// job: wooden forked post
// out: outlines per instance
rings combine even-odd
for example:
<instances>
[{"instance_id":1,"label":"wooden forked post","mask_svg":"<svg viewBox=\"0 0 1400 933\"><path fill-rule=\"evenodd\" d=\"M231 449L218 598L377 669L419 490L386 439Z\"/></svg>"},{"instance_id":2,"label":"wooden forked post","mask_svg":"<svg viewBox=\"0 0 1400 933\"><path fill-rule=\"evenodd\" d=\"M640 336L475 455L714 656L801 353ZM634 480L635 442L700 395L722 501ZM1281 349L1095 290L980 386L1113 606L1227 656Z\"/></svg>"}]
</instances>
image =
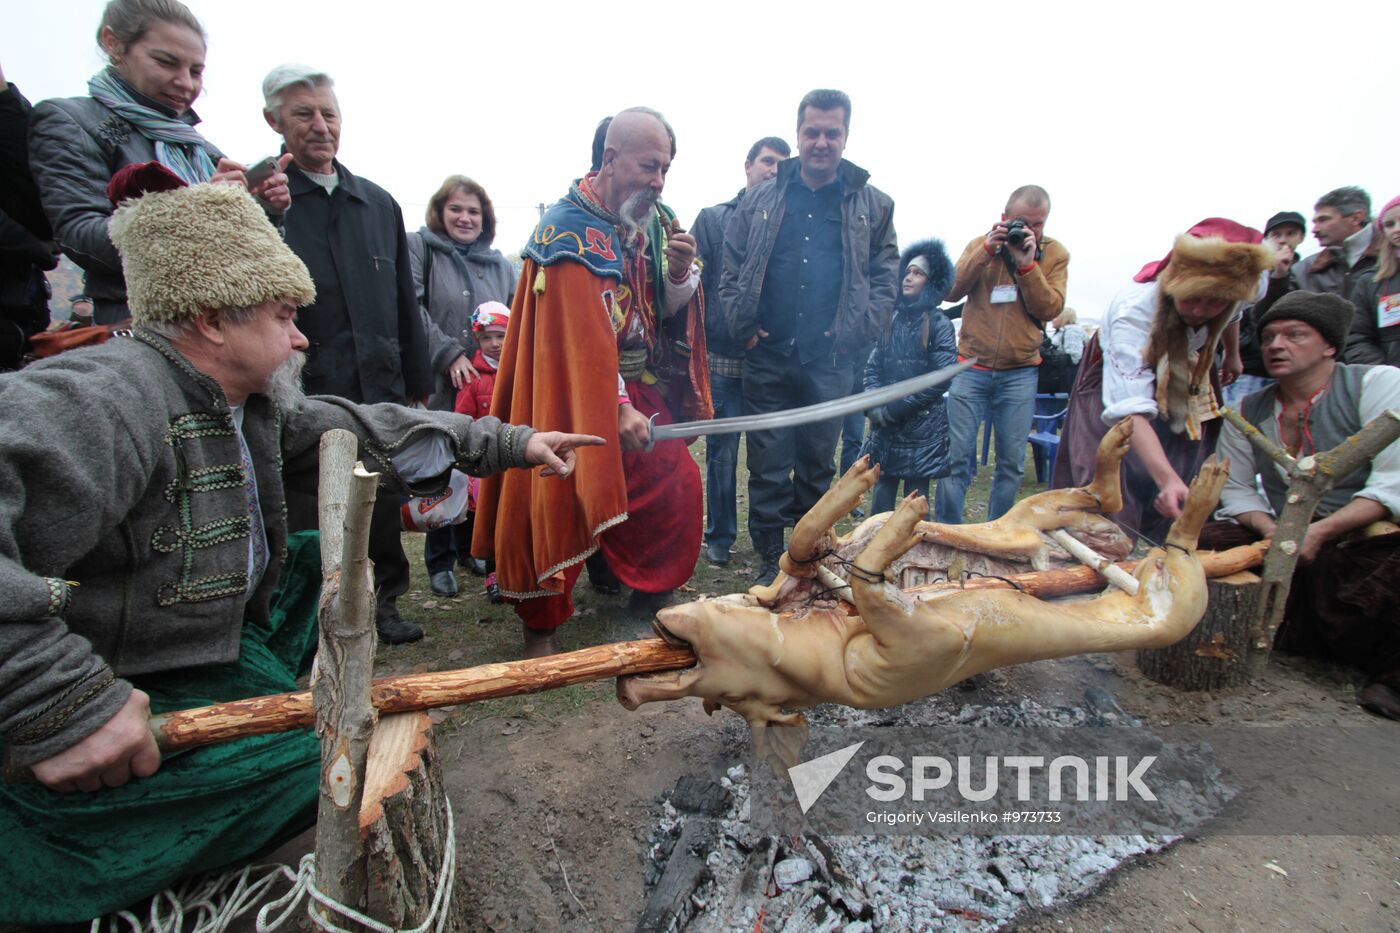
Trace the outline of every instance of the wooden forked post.
<instances>
[{"instance_id":1,"label":"wooden forked post","mask_svg":"<svg viewBox=\"0 0 1400 933\"><path fill-rule=\"evenodd\" d=\"M349 431L333 430L321 437L319 513L323 582L319 614L319 646L311 684L316 728L323 749L316 836L316 884L329 898L393 927L415 927L425 920L451 847L450 820L429 719L424 712L380 716L371 696L375 641L372 565L367 556L369 527L379 479L356 462L358 440ZM461 898L451 898L446 926L460 927ZM315 908L321 920L343 927L348 923L318 903ZM458 881L449 864L445 884L455 887Z\"/></svg>"},{"instance_id":2,"label":"wooden forked post","mask_svg":"<svg viewBox=\"0 0 1400 933\"><path fill-rule=\"evenodd\" d=\"M1338 481L1372 459L1400 436L1400 412L1392 409L1374 419L1359 431L1332 449L1296 459L1270 440L1232 408L1225 408L1222 415L1244 434L1254 447L1284 467L1291 482L1261 571L1262 585L1250 627L1249 667L1252 673L1259 673L1268 665L1275 636L1281 624L1304 537L1320 498Z\"/></svg>"}]
</instances>

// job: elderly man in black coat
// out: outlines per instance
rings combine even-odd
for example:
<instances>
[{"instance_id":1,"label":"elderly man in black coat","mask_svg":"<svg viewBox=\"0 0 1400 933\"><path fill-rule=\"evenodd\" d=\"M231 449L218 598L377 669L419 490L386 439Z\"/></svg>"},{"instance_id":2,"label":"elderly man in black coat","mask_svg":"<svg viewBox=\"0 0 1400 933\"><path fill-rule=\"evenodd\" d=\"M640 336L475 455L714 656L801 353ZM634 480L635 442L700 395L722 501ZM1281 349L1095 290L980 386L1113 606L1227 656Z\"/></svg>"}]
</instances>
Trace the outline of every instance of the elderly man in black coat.
<instances>
[{"instance_id":1,"label":"elderly man in black coat","mask_svg":"<svg viewBox=\"0 0 1400 933\"><path fill-rule=\"evenodd\" d=\"M352 174L337 161L341 117L330 76L301 65L282 65L272 70L263 82L265 120L280 133L293 160L287 171L293 206L285 218L285 241L308 267L316 286L316 302L302 311L299 319L310 344L303 379L308 392L339 396L359 403L406 402L425 398L432 392L432 371L411 273L406 234L400 207L384 189ZM376 505L369 552L374 562L378 633L385 643L407 643L422 638L422 629L399 616L395 600L409 588L409 565L401 544L397 502L385 498ZM306 496L290 502L293 525L314 528L315 516Z\"/></svg>"}]
</instances>

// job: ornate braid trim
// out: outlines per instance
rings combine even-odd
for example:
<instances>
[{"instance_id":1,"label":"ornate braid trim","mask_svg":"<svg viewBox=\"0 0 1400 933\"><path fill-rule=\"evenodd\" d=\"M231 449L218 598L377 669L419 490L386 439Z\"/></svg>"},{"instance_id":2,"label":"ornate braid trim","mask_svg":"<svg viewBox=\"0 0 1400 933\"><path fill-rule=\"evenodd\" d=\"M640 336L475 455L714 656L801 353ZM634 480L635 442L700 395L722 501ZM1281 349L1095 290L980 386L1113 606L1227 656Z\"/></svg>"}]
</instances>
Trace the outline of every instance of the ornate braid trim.
<instances>
[{"instance_id":1,"label":"ornate braid trim","mask_svg":"<svg viewBox=\"0 0 1400 933\"><path fill-rule=\"evenodd\" d=\"M48 600L47 615L52 616L60 616L66 611L70 594L69 586L66 581L56 578L44 578L48 589Z\"/></svg>"},{"instance_id":2,"label":"ornate braid trim","mask_svg":"<svg viewBox=\"0 0 1400 933\"><path fill-rule=\"evenodd\" d=\"M162 583L157 592L157 601L160 606L165 607L184 602L198 602L234 596L241 596L247 592L248 576L246 572L234 572L187 581Z\"/></svg>"},{"instance_id":3,"label":"ornate braid trim","mask_svg":"<svg viewBox=\"0 0 1400 933\"><path fill-rule=\"evenodd\" d=\"M598 550L599 546L596 544L580 554L558 563L546 571L537 576L537 582L543 581L554 574L585 560ZM629 514L625 512L602 523L592 531L591 536L595 538L608 529L628 520ZM549 592L541 592L534 595L555 595Z\"/></svg>"},{"instance_id":4,"label":"ornate braid trim","mask_svg":"<svg viewBox=\"0 0 1400 933\"><path fill-rule=\"evenodd\" d=\"M211 547L224 542L247 538L251 533L251 522L247 516L221 519L188 531L172 526L160 526L152 536L151 547L159 553L172 553L183 547L198 549Z\"/></svg>"},{"instance_id":5,"label":"ornate braid trim","mask_svg":"<svg viewBox=\"0 0 1400 933\"><path fill-rule=\"evenodd\" d=\"M220 436L233 436L235 432L231 416L228 412L194 412L172 418L168 425L166 434L167 442L173 446L181 440L203 437Z\"/></svg>"},{"instance_id":6,"label":"ornate braid trim","mask_svg":"<svg viewBox=\"0 0 1400 933\"><path fill-rule=\"evenodd\" d=\"M56 698L19 724L9 737L9 743L16 745L31 745L48 739L63 729L76 711L116 683L116 677L112 670L104 666L94 671L71 686Z\"/></svg>"},{"instance_id":7,"label":"ornate braid trim","mask_svg":"<svg viewBox=\"0 0 1400 933\"><path fill-rule=\"evenodd\" d=\"M164 499L175 504L185 493L205 492L236 488L242 488L245 484L243 467L240 463L201 468L190 471L168 483L163 491Z\"/></svg>"}]
</instances>

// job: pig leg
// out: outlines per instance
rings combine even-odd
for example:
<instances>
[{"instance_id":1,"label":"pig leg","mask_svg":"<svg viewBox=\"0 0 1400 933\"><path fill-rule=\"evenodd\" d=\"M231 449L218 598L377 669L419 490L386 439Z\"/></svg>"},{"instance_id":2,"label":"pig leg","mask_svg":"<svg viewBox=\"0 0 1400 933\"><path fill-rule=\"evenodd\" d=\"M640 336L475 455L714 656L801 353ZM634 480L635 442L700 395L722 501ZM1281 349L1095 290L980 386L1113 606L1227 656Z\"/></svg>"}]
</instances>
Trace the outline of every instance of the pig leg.
<instances>
[{"instance_id":1,"label":"pig leg","mask_svg":"<svg viewBox=\"0 0 1400 933\"><path fill-rule=\"evenodd\" d=\"M1122 510L1122 502L1120 477L1122 460L1128 453L1134 424L1130 418L1125 418L1112 427L1102 439L1097 452L1094 480L1085 488L1097 501L1099 511L1108 515Z\"/></svg>"},{"instance_id":2,"label":"pig leg","mask_svg":"<svg viewBox=\"0 0 1400 933\"><path fill-rule=\"evenodd\" d=\"M879 478L879 466L871 466L867 455L859 459L850 468L797 523L790 537L787 550L780 560L781 570L792 578L809 577L815 574L818 560L823 553L834 549L833 529L837 521L852 511Z\"/></svg>"},{"instance_id":3,"label":"pig leg","mask_svg":"<svg viewBox=\"0 0 1400 933\"><path fill-rule=\"evenodd\" d=\"M1205 462L1191 484L1182 513L1173 523L1167 536L1166 544L1190 551L1195 551L1201 529L1215 508L1228 476L1228 460L1220 463L1212 454Z\"/></svg>"}]
</instances>

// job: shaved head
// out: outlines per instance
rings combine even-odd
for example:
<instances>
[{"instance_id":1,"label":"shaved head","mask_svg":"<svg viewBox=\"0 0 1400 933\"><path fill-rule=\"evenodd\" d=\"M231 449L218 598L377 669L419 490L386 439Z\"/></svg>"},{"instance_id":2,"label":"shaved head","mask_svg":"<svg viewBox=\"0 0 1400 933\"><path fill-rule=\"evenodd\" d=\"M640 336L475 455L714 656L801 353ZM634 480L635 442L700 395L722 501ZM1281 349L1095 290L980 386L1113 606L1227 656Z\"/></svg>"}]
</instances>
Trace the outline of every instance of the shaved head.
<instances>
[{"instance_id":1,"label":"shaved head","mask_svg":"<svg viewBox=\"0 0 1400 933\"><path fill-rule=\"evenodd\" d=\"M635 151L640 147L652 147L660 140L674 158L675 151L674 134L664 117L658 112L649 108L635 107L620 112L612 119L606 134L604 144L604 159L609 148L618 152Z\"/></svg>"},{"instance_id":2,"label":"shaved head","mask_svg":"<svg viewBox=\"0 0 1400 933\"><path fill-rule=\"evenodd\" d=\"M594 187L608 209L621 217L623 224L634 233L639 233L660 199L675 150L674 136L662 114L648 108L634 107L620 112L614 117L606 132L602 166L593 181Z\"/></svg>"}]
</instances>

